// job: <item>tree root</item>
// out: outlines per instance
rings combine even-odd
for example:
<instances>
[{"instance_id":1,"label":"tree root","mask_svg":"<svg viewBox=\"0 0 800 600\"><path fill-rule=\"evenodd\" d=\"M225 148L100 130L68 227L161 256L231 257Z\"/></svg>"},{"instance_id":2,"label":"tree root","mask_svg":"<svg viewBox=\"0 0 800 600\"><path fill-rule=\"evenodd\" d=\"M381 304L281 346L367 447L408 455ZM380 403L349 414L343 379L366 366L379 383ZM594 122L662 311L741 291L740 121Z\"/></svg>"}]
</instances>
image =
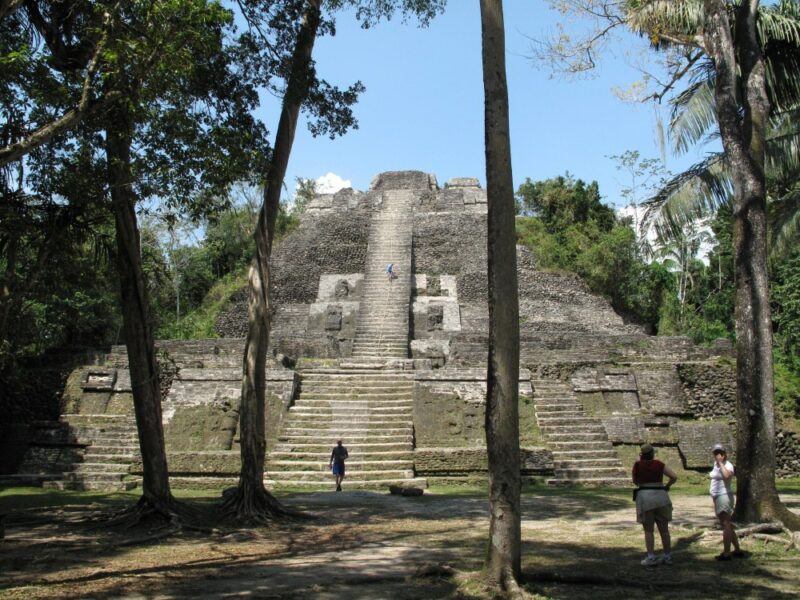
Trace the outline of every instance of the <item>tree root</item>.
<instances>
[{"instance_id":1,"label":"tree root","mask_svg":"<svg viewBox=\"0 0 800 600\"><path fill-rule=\"evenodd\" d=\"M180 529L184 526L184 522L189 522L197 519L199 514L197 510L171 496L166 500L156 500L142 496L136 504L120 511L104 522L104 526L111 527L119 526L128 529L149 523L153 521L164 526L176 527Z\"/></svg>"},{"instance_id":2,"label":"tree root","mask_svg":"<svg viewBox=\"0 0 800 600\"><path fill-rule=\"evenodd\" d=\"M510 565L506 565L503 570L501 585L509 600L528 600L531 596L521 588Z\"/></svg>"},{"instance_id":3,"label":"tree root","mask_svg":"<svg viewBox=\"0 0 800 600\"><path fill-rule=\"evenodd\" d=\"M263 487L240 487L226 489L223 493L223 501L220 507L221 519L224 522L247 526L270 526L277 522L292 519L313 519L312 515L285 507L271 494Z\"/></svg>"}]
</instances>

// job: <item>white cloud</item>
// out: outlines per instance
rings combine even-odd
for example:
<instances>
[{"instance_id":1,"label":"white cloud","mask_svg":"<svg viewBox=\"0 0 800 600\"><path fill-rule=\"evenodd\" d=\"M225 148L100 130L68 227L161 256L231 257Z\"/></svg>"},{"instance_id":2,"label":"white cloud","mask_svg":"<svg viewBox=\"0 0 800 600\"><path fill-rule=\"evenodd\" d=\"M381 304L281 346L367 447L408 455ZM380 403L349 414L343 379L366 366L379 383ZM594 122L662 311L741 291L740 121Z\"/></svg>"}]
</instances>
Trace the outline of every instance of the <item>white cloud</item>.
<instances>
[{"instance_id":1,"label":"white cloud","mask_svg":"<svg viewBox=\"0 0 800 600\"><path fill-rule=\"evenodd\" d=\"M331 172L328 173L315 179L317 193L324 194L334 193L345 188L352 187L352 184L350 180L346 180L339 176Z\"/></svg>"}]
</instances>

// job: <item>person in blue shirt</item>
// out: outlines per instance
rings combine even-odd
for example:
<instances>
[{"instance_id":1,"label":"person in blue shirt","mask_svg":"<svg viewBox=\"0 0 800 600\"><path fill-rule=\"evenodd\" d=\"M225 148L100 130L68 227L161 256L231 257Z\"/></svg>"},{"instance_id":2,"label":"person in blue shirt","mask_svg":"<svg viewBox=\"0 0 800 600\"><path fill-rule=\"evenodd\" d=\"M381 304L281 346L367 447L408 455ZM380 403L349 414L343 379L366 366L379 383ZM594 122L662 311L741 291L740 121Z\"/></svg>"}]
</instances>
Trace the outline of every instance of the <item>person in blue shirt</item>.
<instances>
[{"instance_id":1,"label":"person in blue shirt","mask_svg":"<svg viewBox=\"0 0 800 600\"><path fill-rule=\"evenodd\" d=\"M342 441L341 439L337 441L337 445L333 448L330 459L329 465L335 478L337 492L342 491L341 483L345 476L345 461L348 457L348 450L342 445Z\"/></svg>"}]
</instances>

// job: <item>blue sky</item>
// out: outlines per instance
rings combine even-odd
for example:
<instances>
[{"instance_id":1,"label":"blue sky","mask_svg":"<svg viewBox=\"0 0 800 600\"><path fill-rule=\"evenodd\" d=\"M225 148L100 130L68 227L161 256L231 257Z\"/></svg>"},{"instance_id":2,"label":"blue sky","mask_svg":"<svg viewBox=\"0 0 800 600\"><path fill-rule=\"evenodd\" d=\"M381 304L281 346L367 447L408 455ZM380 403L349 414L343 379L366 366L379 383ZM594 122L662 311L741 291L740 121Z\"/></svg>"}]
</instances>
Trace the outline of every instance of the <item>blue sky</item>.
<instances>
[{"instance_id":1,"label":"blue sky","mask_svg":"<svg viewBox=\"0 0 800 600\"><path fill-rule=\"evenodd\" d=\"M386 170L418 169L435 174L441 186L450 177L477 176L484 185L483 112L479 6L477 0L450 0L447 11L422 30L413 22L404 25L398 18L363 31L351 16L339 15L336 36L319 39L314 51L319 75L343 88L359 79L367 87L355 109L360 128L334 140L312 137L303 123L299 125L285 184L292 189L295 177L316 178L331 172L351 182L355 189L366 190L373 175ZM516 187L528 176L536 181L568 172L586 181L597 180L606 203L622 206L619 190L628 181L608 156L638 149L643 157L659 157L653 106L623 103L612 92L613 86L625 88L641 75L626 65L622 55L629 49L644 48L645 41L631 36L612 47L613 53L605 55L594 78L578 80L552 79L548 70L530 61L530 37L541 37L555 25L560 15L549 9L546 2L526 0L505 1L507 68L511 124L513 170ZM677 159L668 155L667 166L674 171L695 161L702 151ZM262 116L274 131L279 106L272 100Z\"/></svg>"}]
</instances>

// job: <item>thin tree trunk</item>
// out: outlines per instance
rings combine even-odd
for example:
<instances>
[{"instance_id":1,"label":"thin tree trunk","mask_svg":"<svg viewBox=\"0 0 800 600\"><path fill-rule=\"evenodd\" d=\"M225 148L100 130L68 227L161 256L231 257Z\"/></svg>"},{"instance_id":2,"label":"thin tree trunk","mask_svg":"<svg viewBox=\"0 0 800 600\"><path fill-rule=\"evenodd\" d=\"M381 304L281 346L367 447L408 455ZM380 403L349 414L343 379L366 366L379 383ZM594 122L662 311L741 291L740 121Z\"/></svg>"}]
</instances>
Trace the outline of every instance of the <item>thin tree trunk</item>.
<instances>
[{"instance_id":1,"label":"thin tree trunk","mask_svg":"<svg viewBox=\"0 0 800 600\"><path fill-rule=\"evenodd\" d=\"M256 253L249 270L248 332L245 345L240 412L241 469L239 485L235 493L226 499L226 508L237 519L254 522L266 522L287 512L264 488L266 437L265 397L266 391L265 371L271 321L269 292L271 277L269 262L281 191L291 151L300 110L309 88L309 68L321 14L321 0L308 0L304 21L298 36L292 60L292 69L283 103L271 161L265 178L264 199L259 214L255 233Z\"/></svg>"},{"instance_id":2,"label":"thin tree trunk","mask_svg":"<svg viewBox=\"0 0 800 600\"><path fill-rule=\"evenodd\" d=\"M120 277L122 312L137 427L143 466L143 497L140 503L168 515L174 502L170 490L164 441L158 370L148 312L148 298L141 264L140 241L135 210L135 195L132 188L131 150L132 128L130 116L124 108L116 108L110 115L110 123L106 132L106 148L110 188L115 218L118 268Z\"/></svg>"},{"instance_id":3,"label":"thin tree trunk","mask_svg":"<svg viewBox=\"0 0 800 600\"><path fill-rule=\"evenodd\" d=\"M519 594L517 583L521 569L520 493L520 465L518 403L519 359L519 320L515 233L515 209L511 163L507 84L506 78L503 9L501 0L481 0L483 76L485 99L485 145L488 206L488 248L489 360L487 375L487 393L485 422L489 475L490 533L487 567L488 575L511 595Z\"/></svg>"},{"instance_id":4,"label":"thin tree trunk","mask_svg":"<svg viewBox=\"0 0 800 600\"><path fill-rule=\"evenodd\" d=\"M775 431L772 340L772 326L769 299L767 261L767 229L764 154L765 132L769 110L764 62L756 36L756 17L759 0L746 0L738 7L736 39L732 35L725 2L721 0L705 0L706 22L705 34L717 73L715 95L719 126L725 152L732 166L734 189L733 212L733 247L736 288L737 404L737 504L734 517L739 521L783 520L791 528L800 527L800 517L792 513L780 502L775 485ZM737 86L737 57L742 87ZM739 98L744 108L743 116L739 111Z\"/></svg>"}]
</instances>

